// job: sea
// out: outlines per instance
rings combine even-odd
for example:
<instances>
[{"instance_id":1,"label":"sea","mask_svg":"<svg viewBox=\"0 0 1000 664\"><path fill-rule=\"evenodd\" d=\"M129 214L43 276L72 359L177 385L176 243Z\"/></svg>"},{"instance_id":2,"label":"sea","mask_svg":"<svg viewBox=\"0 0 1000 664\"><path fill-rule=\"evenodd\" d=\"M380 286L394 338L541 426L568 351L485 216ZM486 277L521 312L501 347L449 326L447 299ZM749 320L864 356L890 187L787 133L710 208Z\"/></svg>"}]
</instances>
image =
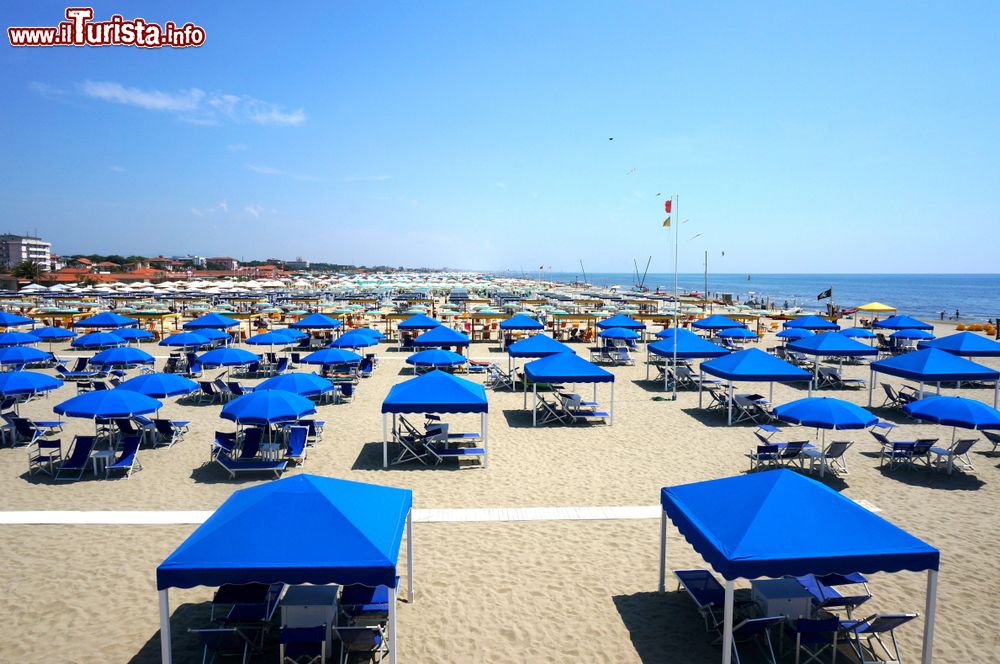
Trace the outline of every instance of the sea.
<instances>
[{"instance_id":1,"label":"sea","mask_svg":"<svg viewBox=\"0 0 1000 664\"><path fill-rule=\"evenodd\" d=\"M957 320L968 322L983 322L1000 319L1000 274L715 274L709 273L707 291L711 296L731 295L734 301L745 302L749 300L769 302L778 308L799 307L809 310L824 311L828 300L816 298L830 288L833 292L833 301L838 308L850 308L877 301L896 307L899 313L928 320ZM634 273L588 273L585 280L593 285L606 286L618 285L624 290L632 289L637 280ZM644 285L652 291L672 292L674 274L650 273L645 276ZM705 274L679 274L677 279L681 293L705 291ZM546 280L570 283L583 280L582 273L547 273L543 274Z\"/></svg>"}]
</instances>

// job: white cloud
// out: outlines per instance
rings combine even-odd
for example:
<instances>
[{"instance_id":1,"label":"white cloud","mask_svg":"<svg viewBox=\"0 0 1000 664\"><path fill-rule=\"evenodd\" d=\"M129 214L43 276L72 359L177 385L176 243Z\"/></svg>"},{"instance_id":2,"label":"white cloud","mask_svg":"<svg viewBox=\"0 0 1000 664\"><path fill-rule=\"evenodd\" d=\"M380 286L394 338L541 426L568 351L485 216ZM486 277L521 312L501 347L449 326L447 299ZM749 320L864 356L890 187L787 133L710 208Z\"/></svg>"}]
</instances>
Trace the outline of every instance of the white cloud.
<instances>
[{"instance_id":1,"label":"white cloud","mask_svg":"<svg viewBox=\"0 0 1000 664\"><path fill-rule=\"evenodd\" d=\"M118 173L122 173L126 171L126 169L119 165L112 165L108 167L112 171Z\"/></svg>"},{"instance_id":2,"label":"white cloud","mask_svg":"<svg viewBox=\"0 0 1000 664\"><path fill-rule=\"evenodd\" d=\"M215 205L203 208L196 208L192 207L190 210L194 216L202 217L212 215L218 213L229 214L229 207L227 201L224 200Z\"/></svg>"},{"instance_id":3,"label":"white cloud","mask_svg":"<svg viewBox=\"0 0 1000 664\"><path fill-rule=\"evenodd\" d=\"M234 152L243 152L248 150L250 148L246 144L238 143L233 144L229 144L227 147L229 151Z\"/></svg>"},{"instance_id":4,"label":"white cloud","mask_svg":"<svg viewBox=\"0 0 1000 664\"><path fill-rule=\"evenodd\" d=\"M254 205L245 207L244 210L249 214L256 218L258 218L266 211L264 207L259 204Z\"/></svg>"},{"instance_id":5,"label":"white cloud","mask_svg":"<svg viewBox=\"0 0 1000 664\"><path fill-rule=\"evenodd\" d=\"M91 98L152 111L171 113L183 121L195 124L214 125L225 122L236 123L253 123L263 125L297 125L306 121L306 114L302 109L286 110L279 105L249 96L218 92L207 92L194 87L173 92L124 86L119 82L86 80L77 87L81 95ZM31 84L32 89L44 96L51 96L55 89L43 83Z\"/></svg>"}]
</instances>

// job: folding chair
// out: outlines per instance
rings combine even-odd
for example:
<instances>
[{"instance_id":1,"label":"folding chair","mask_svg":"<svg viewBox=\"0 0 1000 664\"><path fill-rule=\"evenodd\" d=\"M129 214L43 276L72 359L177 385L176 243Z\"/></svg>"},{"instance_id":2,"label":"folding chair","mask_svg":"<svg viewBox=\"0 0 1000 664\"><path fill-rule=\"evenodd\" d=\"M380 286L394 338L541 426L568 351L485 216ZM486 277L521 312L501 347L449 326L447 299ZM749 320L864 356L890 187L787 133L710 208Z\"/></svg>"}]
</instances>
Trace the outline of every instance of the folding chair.
<instances>
[{"instance_id":1,"label":"folding chair","mask_svg":"<svg viewBox=\"0 0 1000 664\"><path fill-rule=\"evenodd\" d=\"M845 621L841 623L840 633L849 639L861 664L893 662L898 663L901 659L897 641L894 633L895 629L917 617L917 614L875 614L859 621ZM883 641L882 636L888 634L889 644Z\"/></svg>"},{"instance_id":2,"label":"folding chair","mask_svg":"<svg viewBox=\"0 0 1000 664\"><path fill-rule=\"evenodd\" d=\"M566 424L567 419L567 415L559 408L557 404L549 400L543 395L539 394L537 397L537 404L536 409L541 417L537 419L540 424L545 424L556 421Z\"/></svg>"},{"instance_id":3,"label":"folding chair","mask_svg":"<svg viewBox=\"0 0 1000 664\"><path fill-rule=\"evenodd\" d=\"M158 418L153 420L154 426L156 427L157 437L156 445L159 446L163 445L169 447L183 439L185 432L184 428L176 425L175 423L167 419Z\"/></svg>"},{"instance_id":4,"label":"folding chair","mask_svg":"<svg viewBox=\"0 0 1000 664\"><path fill-rule=\"evenodd\" d=\"M821 619L799 619L794 621L791 628L796 638L795 647L796 655L795 660L796 664L810 664L810 662L821 662L820 656L829 649L834 653L837 649L837 639L841 621L836 617ZM806 655L806 659L799 659L802 652Z\"/></svg>"},{"instance_id":5,"label":"folding chair","mask_svg":"<svg viewBox=\"0 0 1000 664\"><path fill-rule=\"evenodd\" d=\"M29 447L28 456L28 471L30 476L37 472L42 472L54 477L56 462L61 461L62 457L61 442L57 439L38 439Z\"/></svg>"},{"instance_id":6,"label":"folding chair","mask_svg":"<svg viewBox=\"0 0 1000 664\"><path fill-rule=\"evenodd\" d=\"M426 466L429 453L426 447L427 436L415 427L404 417L400 415L397 419L397 424L392 431L393 439L401 448L396 458L392 461L393 465L415 460Z\"/></svg>"},{"instance_id":7,"label":"folding chair","mask_svg":"<svg viewBox=\"0 0 1000 664\"><path fill-rule=\"evenodd\" d=\"M198 634L203 644L203 653L202 664L209 662L214 662L217 657L235 656L240 658L241 664L248 664L251 652L257 649L254 638L238 628L232 627L213 627L211 628L189 629L190 633Z\"/></svg>"},{"instance_id":8,"label":"folding chair","mask_svg":"<svg viewBox=\"0 0 1000 664\"><path fill-rule=\"evenodd\" d=\"M809 471L813 472L817 463L821 464L825 464L827 469L837 474L848 474L848 470L844 455L847 450L854 444L850 441L832 441L825 450L809 449L803 451L804 456L809 459L810 464Z\"/></svg>"},{"instance_id":9,"label":"folding chair","mask_svg":"<svg viewBox=\"0 0 1000 664\"><path fill-rule=\"evenodd\" d=\"M750 461L750 470L752 471L767 467L772 468L779 467L781 464L779 457L780 451L780 445L767 443L757 446L755 451L752 451L746 455Z\"/></svg>"},{"instance_id":10,"label":"folding chair","mask_svg":"<svg viewBox=\"0 0 1000 664\"><path fill-rule=\"evenodd\" d=\"M320 625L313 627L281 627L279 634L279 664L323 664L326 660L326 644L328 629L328 625Z\"/></svg>"},{"instance_id":11,"label":"folding chair","mask_svg":"<svg viewBox=\"0 0 1000 664\"><path fill-rule=\"evenodd\" d=\"M56 480L70 480L75 481L81 479L89 462L97 440L96 436L76 436L67 457L57 469L54 478Z\"/></svg>"},{"instance_id":12,"label":"folding chair","mask_svg":"<svg viewBox=\"0 0 1000 664\"><path fill-rule=\"evenodd\" d=\"M949 448L931 447L929 452L935 455L934 467L940 470L946 461L947 472L950 476L956 464L963 470L974 470L969 453L971 449L977 441L977 439L958 439Z\"/></svg>"},{"instance_id":13,"label":"folding chair","mask_svg":"<svg viewBox=\"0 0 1000 664\"><path fill-rule=\"evenodd\" d=\"M130 478L133 470L141 470L142 466L137 457L137 453L142 439L142 435L131 435L125 437L122 442L120 455L115 461L107 466L106 470L105 479L109 478L112 472L122 471L126 479Z\"/></svg>"},{"instance_id":14,"label":"folding chair","mask_svg":"<svg viewBox=\"0 0 1000 664\"><path fill-rule=\"evenodd\" d=\"M794 577L812 596L812 603L814 608L829 611L845 610L848 618L852 618L852 611L869 600L872 596L868 586L866 577L859 573L843 574L811 575ZM838 587L859 585L863 588L850 594L841 592Z\"/></svg>"}]
</instances>

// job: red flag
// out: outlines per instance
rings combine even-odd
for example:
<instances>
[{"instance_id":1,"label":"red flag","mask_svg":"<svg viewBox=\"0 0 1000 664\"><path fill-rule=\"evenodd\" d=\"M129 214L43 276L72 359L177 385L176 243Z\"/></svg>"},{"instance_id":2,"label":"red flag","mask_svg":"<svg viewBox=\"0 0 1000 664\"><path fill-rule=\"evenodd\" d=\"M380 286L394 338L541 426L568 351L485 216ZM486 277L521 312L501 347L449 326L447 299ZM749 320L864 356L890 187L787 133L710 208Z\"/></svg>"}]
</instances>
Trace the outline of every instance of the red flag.
<instances>
[{"instance_id":1,"label":"red flag","mask_svg":"<svg viewBox=\"0 0 1000 664\"><path fill-rule=\"evenodd\" d=\"M669 199L665 201L665 210L667 214L671 213L672 203L672 199Z\"/></svg>"}]
</instances>

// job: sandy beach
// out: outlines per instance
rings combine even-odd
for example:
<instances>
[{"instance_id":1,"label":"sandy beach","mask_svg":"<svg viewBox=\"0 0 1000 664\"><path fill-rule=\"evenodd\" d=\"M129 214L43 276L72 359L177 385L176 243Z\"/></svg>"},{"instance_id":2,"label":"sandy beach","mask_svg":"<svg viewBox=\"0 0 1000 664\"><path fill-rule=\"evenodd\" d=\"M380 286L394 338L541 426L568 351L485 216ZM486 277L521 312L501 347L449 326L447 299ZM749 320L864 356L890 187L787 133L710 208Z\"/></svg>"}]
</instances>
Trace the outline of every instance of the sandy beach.
<instances>
[{"instance_id":1,"label":"sandy beach","mask_svg":"<svg viewBox=\"0 0 1000 664\"><path fill-rule=\"evenodd\" d=\"M416 524L415 529L416 598L399 609L400 662L581 661L718 662L719 647L707 644L701 621L689 599L669 585L667 594L656 594L658 519ZM406 466L381 469L381 403L391 385L411 376L402 355L382 345L380 366L349 404L320 406L317 418L327 421L325 439L311 451L302 472L413 489L415 508L602 506L655 505L660 487L746 472L752 426L726 426L723 417L697 409L697 393L681 392L677 403L653 400L663 388L644 381L645 367L616 367L615 426L532 427L520 393L490 392L490 468ZM159 661L155 568L195 526L103 525L0 525L1 582L19 608L0 626L0 661L130 662ZM935 662L1000 661L1000 644L992 621L999 606L1000 577L990 574L1000 542L995 507L1000 497L1000 466L984 442L972 454L977 472L947 474L925 470L879 471L876 441L863 432L840 432L835 438L856 441L847 457L850 474L826 483L942 550ZM256 483L252 480L229 481L221 469L208 463L212 432L233 430L219 415L220 406L185 406L167 399L162 415L193 421L186 440L172 448L141 451L143 470L127 480L59 484L26 475L25 449L0 449L0 486L6 510L211 510L235 489ZM924 575L901 573L871 578L874 597L864 610L923 613ZM174 592L175 661L193 661L198 645L184 631L205 621L210 588ZM697 554L671 528L667 554L671 568L704 566ZM50 420L53 406L76 392L70 384L22 407L24 415ZM902 423L908 435L951 437L949 428L910 424L902 414L881 410L881 418ZM898 630L903 650L912 659L920 652L921 621ZM775 404L805 396L805 389L775 385ZM93 423L68 418L62 440L90 431ZM494 345L473 344L472 357L506 361ZM452 416L452 430L473 430L479 418ZM866 404L865 390L822 393ZM808 506L789 506L789 524L809 517ZM991 402L992 390L963 390L963 394ZM847 375L868 378L867 367L846 367ZM601 387L597 400L607 402L607 388Z\"/></svg>"}]
</instances>

